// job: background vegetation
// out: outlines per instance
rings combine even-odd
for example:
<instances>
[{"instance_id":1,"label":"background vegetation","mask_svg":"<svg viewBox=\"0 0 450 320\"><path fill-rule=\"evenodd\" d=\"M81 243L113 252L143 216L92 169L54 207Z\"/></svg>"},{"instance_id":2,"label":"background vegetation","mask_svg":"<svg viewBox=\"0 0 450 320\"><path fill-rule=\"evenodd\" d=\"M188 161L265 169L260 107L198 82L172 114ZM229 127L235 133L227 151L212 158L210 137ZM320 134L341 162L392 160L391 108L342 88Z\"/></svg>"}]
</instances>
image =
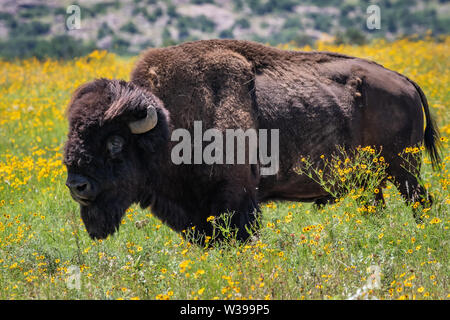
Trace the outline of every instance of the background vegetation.
<instances>
[{"instance_id":1,"label":"background vegetation","mask_svg":"<svg viewBox=\"0 0 450 320\"><path fill-rule=\"evenodd\" d=\"M390 43L380 40L361 46L316 43L317 49L341 52L374 60L415 80L425 92L442 134L443 160L439 171L432 172L428 157L424 157L422 179L435 200L433 209L419 209L424 221L418 224L414 221L411 207L405 204L394 187L390 185L384 190L387 206L384 212L357 204L355 192L320 210L306 203L280 202L262 204L261 234L242 245L231 241L208 248L192 245L152 216L151 212L133 207L128 210L118 233L103 241L91 241L80 219L78 206L71 198L64 184L66 173L61 160L67 127L64 112L72 91L79 85L96 77L128 79L135 58L126 59L104 51L95 51L84 57L65 61L32 59L0 62L0 204L0 299L344 299L348 298L391 299L450 299L448 249L450 161L449 62L450 36L437 43L431 38L416 41L400 40ZM80 277L80 288L70 286L78 273ZM269 9L257 7L261 15ZM292 43L280 47L293 49Z\"/></svg>"},{"instance_id":2,"label":"background vegetation","mask_svg":"<svg viewBox=\"0 0 450 320\"><path fill-rule=\"evenodd\" d=\"M189 40L216 38L230 38L254 40L275 45L291 42L295 46L313 45L317 40L326 40L333 41L337 44L362 44L375 38L385 38L389 40L415 35L421 39L429 29L435 38L450 32L450 2L443 0L348 0L344 1L330 0L169 0L162 1L148 0L102 0L52 1L30 0L25 3L17 1L1 1L0 6L0 56L7 59L35 57L69 58L85 55L95 48L103 49L123 55L135 55L145 48L156 46L166 46ZM65 10L69 4L78 4L81 9L81 30L66 30L66 21L68 15ZM381 11L381 30L368 30L366 24L367 17L366 8L372 4L377 4Z\"/></svg>"}]
</instances>

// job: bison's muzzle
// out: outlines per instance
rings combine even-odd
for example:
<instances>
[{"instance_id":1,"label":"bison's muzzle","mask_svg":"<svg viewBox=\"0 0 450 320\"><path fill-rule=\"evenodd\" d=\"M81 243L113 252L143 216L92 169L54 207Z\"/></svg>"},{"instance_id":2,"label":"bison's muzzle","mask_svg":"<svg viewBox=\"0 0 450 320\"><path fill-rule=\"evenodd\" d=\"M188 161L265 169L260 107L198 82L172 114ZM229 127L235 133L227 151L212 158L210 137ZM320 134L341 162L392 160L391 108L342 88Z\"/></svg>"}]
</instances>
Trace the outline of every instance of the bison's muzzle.
<instances>
[{"instance_id":1,"label":"bison's muzzle","mask_svg":"<svg viewBox=\"0 0 450 320\"><path fill-rule=\"evenodd\" d=\"M88 205L94 201L97 195L95 184L91 180L84 176L79 174L69 173L66 181L66 185L69 189L72 197L76 201L83 205Z\"/></svg>"}]
</instances>

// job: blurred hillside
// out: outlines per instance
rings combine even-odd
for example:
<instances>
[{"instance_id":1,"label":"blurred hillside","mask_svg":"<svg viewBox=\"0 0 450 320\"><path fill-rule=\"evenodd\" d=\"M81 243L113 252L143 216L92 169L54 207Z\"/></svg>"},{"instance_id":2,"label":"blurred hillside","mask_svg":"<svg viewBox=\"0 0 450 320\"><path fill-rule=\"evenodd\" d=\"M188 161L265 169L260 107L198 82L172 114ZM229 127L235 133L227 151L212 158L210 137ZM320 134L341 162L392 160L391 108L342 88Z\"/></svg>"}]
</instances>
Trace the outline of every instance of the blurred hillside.
<instances>
[{"instance_id":1,"label":"blurred hillside","mask_svg":"<svg viewBox=\"0 0 450 320\"><path fill-rule=\"evenodd\" d=\"M303 0L167 0L163 1L149 0L109 0L105 1L91 0L66 1L48 0L0 0L0 57L8 59L35 56L39 58L50 57L70 58L85 54L95 49L105 49L123 55L136 54L146 47L166 46L186 41L213 38L231 38L253 40L274 45L291 42L295 46L313 45L316 40L328 40L337 43L361 44L374 38L381 37L391 40L401 37L415 35L419 38L428 33L438 38L441 34L450 34L450 0L382 0L378 1L358 0ZM367 14L365 9L372 4L380 6L381 20L381 29L369 30L366 25ZM77 4L81 10L81 28L77 30L67 30L66 21L69 15L66 11L70 4Z\"/></svg>"}]
</instances>

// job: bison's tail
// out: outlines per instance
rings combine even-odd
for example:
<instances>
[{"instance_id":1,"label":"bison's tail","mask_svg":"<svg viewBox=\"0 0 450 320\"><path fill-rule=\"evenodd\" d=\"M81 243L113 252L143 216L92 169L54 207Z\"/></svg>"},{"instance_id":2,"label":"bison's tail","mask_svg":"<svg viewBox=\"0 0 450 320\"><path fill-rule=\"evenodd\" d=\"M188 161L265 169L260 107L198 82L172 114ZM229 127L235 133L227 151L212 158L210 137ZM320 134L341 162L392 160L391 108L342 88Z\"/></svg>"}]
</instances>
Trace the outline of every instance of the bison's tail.
<instances>
[{"instance_id":1,"label":"bison's tail","mask_svg":"<svg viewBox=\"0 0 450 320\"><path fill-rule=\"evenodd\" d=\"M412 80L407 79L412 83L416 89L420 96L426 119L426 125L424 135L424 141L425 147L430 156L432 164L433 169L438 168L438 165L441 161L440 152L440 144L439 131L435 121L432 117L430 113L428 103L425 95L420 87Z\"/></svg>"}]
</instances>

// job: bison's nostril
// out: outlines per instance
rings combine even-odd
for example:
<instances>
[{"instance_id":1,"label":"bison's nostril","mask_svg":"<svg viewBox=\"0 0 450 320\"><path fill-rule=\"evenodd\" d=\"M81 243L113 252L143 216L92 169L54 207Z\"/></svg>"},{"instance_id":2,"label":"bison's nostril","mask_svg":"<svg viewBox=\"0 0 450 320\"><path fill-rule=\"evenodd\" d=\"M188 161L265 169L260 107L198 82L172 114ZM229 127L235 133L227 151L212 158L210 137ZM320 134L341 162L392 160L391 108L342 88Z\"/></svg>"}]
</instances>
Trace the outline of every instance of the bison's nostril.
<instances>
[{"instance_id":1,"label":"bison's nostril","mask_svg":"<svg viewBox=\"0 0 450 320\"><path fill-rule=\"evenodd\" d=\"M96 195L93 186L89 180L85 177L81 175L69 173L68 178L66 182L67 187L69 188L73 196L77 198L84 199L91 199L95 198Z\"/></svg>"},{"instance_id":2,"label":"bison's nostril","mask_svg":"<svg viewBox=\"0 0 450 320\"><path fill-rule=\"evenodd\" d=\"M86 183L76 186L76 188L78 192L82 192L86 190L87 188L87 183Z\"/></svg>"}]
</instances>

